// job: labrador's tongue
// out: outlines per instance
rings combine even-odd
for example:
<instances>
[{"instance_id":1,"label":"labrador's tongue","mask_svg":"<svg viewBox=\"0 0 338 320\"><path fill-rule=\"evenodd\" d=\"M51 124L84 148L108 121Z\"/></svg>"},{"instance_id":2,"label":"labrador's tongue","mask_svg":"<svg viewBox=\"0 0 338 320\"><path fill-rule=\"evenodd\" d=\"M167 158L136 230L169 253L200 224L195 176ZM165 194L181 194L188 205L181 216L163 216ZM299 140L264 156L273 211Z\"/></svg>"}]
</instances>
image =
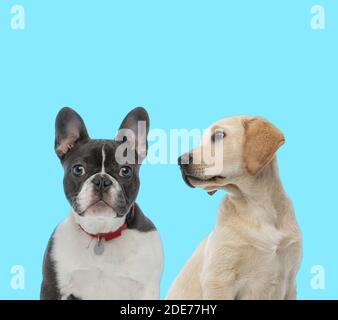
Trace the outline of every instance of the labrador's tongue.
<instances>
[{"instance_id":1,"label":"labrador's tongue","mask_svg":"<svg viewBox=\"0 0 338 320\"><path fill-rule=\"evenodd\" d=\"M218 191L216 190L208 192L209 195L212 196Z\"/></svg>"}]
</instances>

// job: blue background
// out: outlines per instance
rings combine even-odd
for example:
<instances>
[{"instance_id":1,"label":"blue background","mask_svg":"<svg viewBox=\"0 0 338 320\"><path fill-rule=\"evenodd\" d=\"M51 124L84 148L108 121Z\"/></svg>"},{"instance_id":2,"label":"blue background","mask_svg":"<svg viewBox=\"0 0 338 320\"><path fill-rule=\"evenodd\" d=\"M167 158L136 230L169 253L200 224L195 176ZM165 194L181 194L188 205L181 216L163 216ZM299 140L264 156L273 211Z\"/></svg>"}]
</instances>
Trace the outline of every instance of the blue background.
<instances>
[{"instance_id":1,"label":"blue background","mask_svg":"<svg viewBox=\"0 0 338 320\"><path fill-rule=\"evenodd\" d=\"M16 2L7 0L0 3L0 135L1 139L0 286L0 299L35 299L39 297L42 257L47 241L54 228L70 211L62 190L63 171L53 151L54 121L57 111L65 105L75 108L84 118L91 136L95 138L113 137L122 119L131 108L142 104L149 111L153 128L162 128L168 131L172 128L203 129L220 118L237 114L263 115L277 125L286 134L287 144L279 151L279 164L284 187L293 200L304 238L304 257L298 279L299 299L338 299L338 268L337 151L337 67L338 3L331 1L267 1L149 1L23 1ZM212 198L202 191L189 189L183 182L176 165L145 165L141 171L142 187L137 201L144 211L156 224L161 234L165 251L165 270L162 283L162 298L167 291L175 276L203 237L211 230L215 220L216 210L223 195L219 193ZM26 29L22 31L10 29L10 7L17 3L22 4L26 11ZM319 3L326 8L326 30L312 31L310 7ZM10 268L18 263L26 269L26 290L12 290ZM326 290L311 290L311 267L318 264L326 268Z\"/></svg>"}]
</instances>

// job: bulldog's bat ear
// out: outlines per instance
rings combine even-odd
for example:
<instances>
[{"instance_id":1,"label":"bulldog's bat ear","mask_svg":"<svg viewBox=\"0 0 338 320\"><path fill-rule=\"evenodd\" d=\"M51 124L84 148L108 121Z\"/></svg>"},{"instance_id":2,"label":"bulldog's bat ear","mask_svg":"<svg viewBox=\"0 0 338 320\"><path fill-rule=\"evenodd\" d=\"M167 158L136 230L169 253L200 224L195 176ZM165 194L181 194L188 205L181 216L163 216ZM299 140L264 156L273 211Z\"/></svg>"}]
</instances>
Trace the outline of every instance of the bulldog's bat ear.
<instances>
[{"instance_id":1,"label":"bulldog's bat ear","mask_svg":"<svg viewBox=\"0 0 338 320\"><path fill-rule=\"evenodd\" d=\"M128 113L122 123L116 136L116 140L121 141L128 141L134 151L136 151L137 163L141 164L145 158L147 154L148 145L147 138L149 130L150 124L150 120L147 111L141 107L137 107Z\"/></svg>"},{"instance_id":2,"label":"bulldog's bat ear","mask_svg":"<svg viewBox=\"0 0 338 320\"><path fill-rule=\"evenodd\" d=\"M254 176L268 164L273 160L277 151L285 142L284 135L273 125L265 119L258 117L243 121L243 123L245 130L244 157L244 163L249 174Z\"/></svg>"},{"instance_id":3,"label":"bulldog's bat ear","mask_svg":"<svg viewBox=\"0 0 338 320\"><path fill-rule=\"evenodd\" d=\"M59 158L62 160L67 153L71 150L78 144L89 140L89 136L83 120L73 109L66 107L60 110L56 118L55 127L55 151Z\"/></svg>"}]
</instances>

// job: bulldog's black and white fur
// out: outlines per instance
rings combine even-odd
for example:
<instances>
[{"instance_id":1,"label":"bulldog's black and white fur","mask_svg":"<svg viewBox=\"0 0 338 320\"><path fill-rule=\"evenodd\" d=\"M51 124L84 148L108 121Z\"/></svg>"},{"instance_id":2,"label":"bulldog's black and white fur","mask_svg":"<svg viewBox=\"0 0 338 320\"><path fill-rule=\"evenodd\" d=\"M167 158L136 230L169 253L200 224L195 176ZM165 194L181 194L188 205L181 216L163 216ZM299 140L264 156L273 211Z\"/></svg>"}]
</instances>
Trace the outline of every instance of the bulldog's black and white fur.
<instances>
[{"instance_id":1,"label":"bulldog's black and white fur","mask_svg":"<svg viewBox=\"0 0 338 320\"><path fill-rule=\"evenodd\" d=\"M130 112L122 123L117 137L113 140L94 140L90 139L82 118L70 108L62 108L56 119L56 129L55 150L64 168L64 188L65 194L72 207L71 215L58 225L50 239L44 258L43 273L43 280L41 288L41 299L47 300L68 299L110 300L159 299L160 281L163 265L162 247L159 235L151 221L146 218L135 202L139 188L139 169L147 150L147 136L149 128L149 120L147 112L142 108L137 108ZM126 163L121 163L121 159L116 158L123 144L133 147L135 158L134 162L128 157ZM94 235L109 234L119 229L125 227L120 236L108 241ZM127 134L122 132L133 132L134 142L130 142ZM145 130L141 130L140 122L145 124Z\"/></svg>"}]
</instances>

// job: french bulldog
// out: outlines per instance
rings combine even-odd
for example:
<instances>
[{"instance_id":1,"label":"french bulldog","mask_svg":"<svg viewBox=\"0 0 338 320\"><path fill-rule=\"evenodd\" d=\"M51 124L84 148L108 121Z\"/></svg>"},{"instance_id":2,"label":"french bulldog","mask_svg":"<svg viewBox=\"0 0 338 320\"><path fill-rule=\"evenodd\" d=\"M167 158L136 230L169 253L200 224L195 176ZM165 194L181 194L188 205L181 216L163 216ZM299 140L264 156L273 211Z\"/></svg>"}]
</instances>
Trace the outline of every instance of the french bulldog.
<instances>
[{"instance_id":1,"label":"french bulldog","mask_svg":"<svg viewBox=\"0 0 338 320\"><path fill-rule=\"evenodd\" d=\"M163 266L162 246L159 234L154 225L142 212L136 201L140 185L139 174L140 167L147 153L147 137L149 129L149 118L145 109L137 108L131 111L123 121L114 140L95 140L90 138L83 120L74 110L67 107L60 110L56 119L55 151L64 169L64 192L71 206L71 211L68 217L57 226L50 239L44 256L43 269L43 278L40 297L43 300L159 300L160 282Z\"/></svg>"}]
</instances>

